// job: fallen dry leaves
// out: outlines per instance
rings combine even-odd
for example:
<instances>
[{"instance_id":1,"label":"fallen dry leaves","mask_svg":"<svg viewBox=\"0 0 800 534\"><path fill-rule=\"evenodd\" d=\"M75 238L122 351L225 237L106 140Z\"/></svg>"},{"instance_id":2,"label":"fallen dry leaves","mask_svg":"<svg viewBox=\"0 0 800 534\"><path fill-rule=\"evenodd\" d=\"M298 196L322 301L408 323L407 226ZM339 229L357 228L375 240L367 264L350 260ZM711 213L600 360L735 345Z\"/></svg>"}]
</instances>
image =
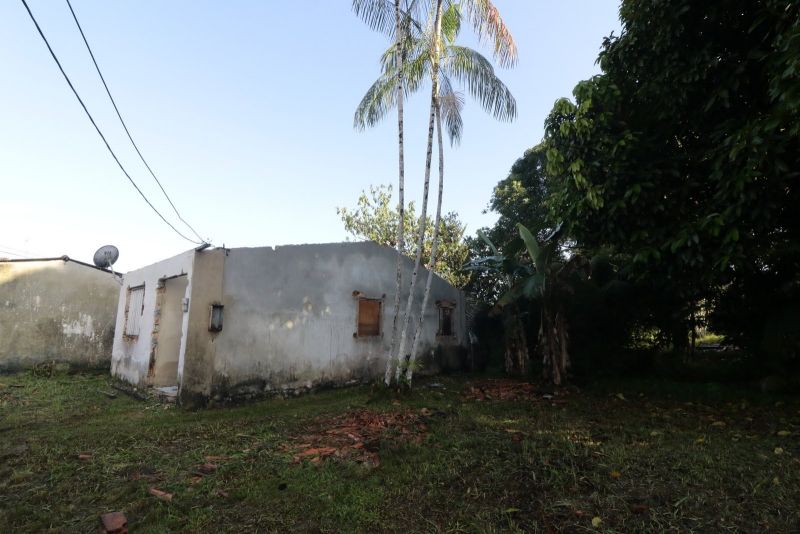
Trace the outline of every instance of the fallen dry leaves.
<instances>
[{"instance_id":1,"label":"fallen dry leaves","mask_svg":"<svg viewBox=\"0 0 800 534\"><path fill-rule=\"evenodd\" d=\"M294 437L291 442L283 445L280 450L292 453L292 459L295 464L304 461L316 464L327 458L349 460L376 468L380 463L378 451L381 440L401 443L420 443L427 431L427 426L424 422L424 417L432 412L424 408L419 415L409 410L400 412L380 413L367 410L359 410L334 417L318 418L309 429L309 433Z\"/></svg>"},{"instance_id":2,"label":"fallen dry leaves","mask_svg":"<svg viewBox=\"0 0 800 534\"><path fill-rule=\"evenodd\" d=\"M485 401L489 400L532 401L542 401L554 403L566 403L565 399L555 398L567 394L567 390L560 390L553 393L542 393L539 385L527 382L509 379L489 379L467 384L463 396L467 400Z\"/></svg>"}]
</instances>

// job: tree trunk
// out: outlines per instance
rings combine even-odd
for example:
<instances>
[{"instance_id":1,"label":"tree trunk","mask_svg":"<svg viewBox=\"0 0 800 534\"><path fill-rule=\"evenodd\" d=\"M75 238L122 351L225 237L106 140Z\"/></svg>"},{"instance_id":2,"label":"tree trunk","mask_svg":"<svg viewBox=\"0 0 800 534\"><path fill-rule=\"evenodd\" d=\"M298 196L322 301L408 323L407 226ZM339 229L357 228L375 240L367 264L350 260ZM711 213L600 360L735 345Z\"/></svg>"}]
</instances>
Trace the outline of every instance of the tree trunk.
<instances>
[{"instance_id":1,"label":"tree trunk","mask_svg":"<svg viewBox=\"0 0 800 534\"><path fill-rule=\"evenodd\" d=\"M397 343L398 319L400 311L402 280L402 271L404 255L404 124L404 90L402 72L405 57L404 34L402 27L400 0L395 0L396 30L397 93L398 127L398 206L397 255L395 292L390 350L385 372L384 381L387 386L391 384L393 365L400 365L396 355Z\"/></svg>"},{"instance_id":2,"label":"tree trunk","mask_svg":"<svg viewBox=\"0 0 800 534\"><path fill-rule=\"evenodd\" d=\"M434 129L438 90L438 61L434 61L432 65L432 79L431 104L429 118L426 160L422 203L417 240L417 248L414 267L412 274L409 294L403 319L403 324L398 345L398 363L396 369L396 381L400 383L405 355L406 340L413 306L416 286L424 242L431 168ZM442 0L438 0L436 16L434 26L437 37L441 32L441 6Z\"/></svg>"},{"instance_id":3,"label":"tree trunk","mask_svg":"<svg viewBox=\"0 0 800 534\"><path fill-rule=\"evenodd\" d=\"M526 375L528 368L528 345L524 325L521 320L516 306L512 306L504 311L505 320L504 323L505 367L506 373L510 375Z\"/></svg>"},{"instance_id":4,"label":"tree trunk","mask_svg":"<svg viewBox=\"0 0 800 534\"><path fill-rule=\"evenodd\" d=\"M691 336L690 355L693 359L695 355L697 333L696 310L695 305L693 300L691 303L691 313L690 317L691 327Z\"/></svg>"},{"instance_id":5,"label":"tree trunk","mask_svg":"<svg viewBox=\"0 0 800 534\"><path fill-rule=\"evenodd\" d=\"M539 336L539 350L542 356L544 378L556 385L561 385L566 380L568 370L571 364L568 351L568 338L567 325L563 310L553 308L544 301L542 306Z\"/></svg>"},{"instance_id":6,"label":"tree trunk","mask_svg":"<svg viewBox=\"0 0 800 534\"><path fill-rule=\"evenodd\" d=\"M406 381L410 385L412 380L414 363L416 360L420 336L424 328L424 315L428 304L437 256L439 241L439 227L441 219L441 211L443 191L444 173L444 156L441 120L441 111L437 94L436 111L436 121L438 152L438 167L439 174L438 191L436 212L434 223L430 261L426 284L417 325L412 344L409 362L406 371Z\"/></svg>"}]
</instances>

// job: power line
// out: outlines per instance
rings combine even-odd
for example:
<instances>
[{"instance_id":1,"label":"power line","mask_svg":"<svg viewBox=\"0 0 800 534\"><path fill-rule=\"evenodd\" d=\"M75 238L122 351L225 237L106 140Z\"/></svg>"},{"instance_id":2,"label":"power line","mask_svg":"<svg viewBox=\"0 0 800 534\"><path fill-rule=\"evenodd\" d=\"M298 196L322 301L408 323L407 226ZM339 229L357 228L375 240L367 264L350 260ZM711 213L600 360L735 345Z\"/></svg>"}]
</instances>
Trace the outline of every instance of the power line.
<instances>
[{"instance_id":1,"label":"power line","mask_svg":"<svg viewBox=\"0 0 800 534\"><path fill-rule=\"evenodd\" d=\"M188 237L183 234L164 217L147 198L123 166L111 148L105 137L88 110L86 106L67 75L31 11L26 0L21 0L36 28L73 93L79 102L103 142L117 164L130 182L139 194L150 207L173 231L186 240L192 243L199 244L204 244Z\"/></svg>"},{"instance_id":2,"label":"power line","mask_svg":"<svg viewBox=\"0 0 800 534\"><path fill-rule=\"evenodd\" d=\"M6 250L4 250L0 249L0 253L8 254L14 256L21 258L24 258L25 256L21 254L19 254Z\"/></svg>"},{"instance_id":3,"label":"power line","mask_svg":"<svg viewBox=\"0 0 800 534\"><path fill-rule=\"evenodd\" d=\"M197 231L187 222L182 217L161 183L141 153L121 115L119 110L107 84L97 62L72 6L70 0L66 0L69 8L100 78L118 117L130 141L139 157L156 182L178 217L201 241L205 242L205 239L199 235Z\"/></svg>"},{"instance_id":4,"label":"power line","mask_svg":"<svg viewBox=\"0 0 800 534\"><path fill-rule=\"evenodd\" d=\"M0 251L16 255L22 257L22 256L35 257L40 257L44 255L37 252L33 252L29 250L23 249L13 246L0 243Z\"/></svg>"}]
</instances>

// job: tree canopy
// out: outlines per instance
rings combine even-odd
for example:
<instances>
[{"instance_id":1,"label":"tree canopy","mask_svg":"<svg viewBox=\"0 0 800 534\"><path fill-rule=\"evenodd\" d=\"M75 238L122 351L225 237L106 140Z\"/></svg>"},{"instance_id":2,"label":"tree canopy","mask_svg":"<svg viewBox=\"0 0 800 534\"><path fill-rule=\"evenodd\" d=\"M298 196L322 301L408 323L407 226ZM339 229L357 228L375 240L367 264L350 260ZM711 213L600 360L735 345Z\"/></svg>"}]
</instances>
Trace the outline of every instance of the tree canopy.
<instances>
[{"instance_id":1,"label":"tree canopy","mask_svg":"<svg viewBox=\"0 0 800 534\"><path fill-rule=\"evenodd\" d=\"M399 219L397 207L392 204L392 185L370 186L369 193L365 191L359 196L356 208L338 207L336 212L341 218L346 231L355 238L361 240L369 240L396 249L397 223ZM442 216L439 232L440 237L439 250L434 271L456 287L462 287L469 277L461 271L468 257L468 249L464 239L465 227L455 212L450 212ZM405 228L413 235L417 233L419 222L414 203L409 202L404 212ZM403 252L406 256L413 258L416 253L416 244L414 240L404 241ZM425 232L428 237L433 234L433 222L428 216ZM430 239L426 239L422 258L430 257Z\"/></svg>"},{"instance_id":2,"label":"tree canopy","mask_svg":"<svg viewBox=\"0 0 800 534\"><path fill-rule=\"evenodd\" d=\"M605 39L599 59L603 74L579 83L573 92L576 101L558 100L546 122L547 171L553 180L550 208L551 218L567 221L573 235L588 245L610 244L650 270L654 263L666 268L666 275L686 275L700 283L720 280L720 274L745 269L761 269L775 262L773 250L793 248L796 256L800 219L792 213L798 201L800 88L797 79L800 69L800 5L785 0L702 2L684 0L627 2L621 6L622 34Z\"/></svg>"},{"instance_id":3,"label":"tree canopy","mask_svg":"<svg viewBox=\"0 0 800 534\"><path fill-rule=\"evenodd\" d=\"M539 232L562 223L569 242L589 257L604 257L614 276L628 284L626 308L638 311L635 323L657 331L677 349L694 327L701 307L717 330L741 347L798 361L800 330L789 318L800 317L800 216L795 215L800 195L800 3L783 0L696 2L689 0L623 0L620 9L622 32L604 39L598 60L602 74L576 84L572 99L559 99L546 119L544 140L515 163L508 177L497 185L489 207L501 217L487 233L496 243L519 248L513 226L518 221ZM481 294L495 296L485 278L472 282ZM473 256L486 255L478 240L472 240Z\"/></svg>"}]
</instances>

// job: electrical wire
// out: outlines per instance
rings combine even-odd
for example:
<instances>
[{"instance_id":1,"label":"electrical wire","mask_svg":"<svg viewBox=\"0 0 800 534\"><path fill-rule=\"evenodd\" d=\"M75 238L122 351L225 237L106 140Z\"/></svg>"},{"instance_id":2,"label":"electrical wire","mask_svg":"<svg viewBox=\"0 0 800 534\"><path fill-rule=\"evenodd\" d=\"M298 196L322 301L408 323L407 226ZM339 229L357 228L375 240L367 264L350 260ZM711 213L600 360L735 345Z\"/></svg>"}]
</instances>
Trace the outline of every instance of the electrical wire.
<instances>
[{"instance_id":1,"label":"electrical wire","mask_svg":"<svg viewBox=\"0 0 800 534\"><path fill-rule=\"evenodd\" d=\"M108 150L119 167L142 198L150 207L162 220L166 224L176 233L185 240L195 244L205 244L201 241L196 241L183 234L160 213L141 190L126 170L119 160L92 116L66 73L44 34L28 5L26 0L21 0L36 28L65 79L92 124Z\"/></svg>"},{"instance_id":2,"label":"electrical wire","mask_svg":"<svg viewBox=\"0 0 800 534\"><path fill-rule=\"evenodd\" d=\"M130 141L139 157L156 182L177 216L202 242L207 241L186 221L185 221L178 211L175 205L165 190L160 181L143 156L133 138L121 114L113 97L101 71L86 37L79 22L75 12L69 0L65 0L68 6L85 44L100 78L122 126Z\"/></svg>"},{"instance_id":3,"label":"electrical wire","mask_svg":"<svg viewBox=\"0 0 800 534\"><path fill-rule=\"evenodd\" d=\"M0 251L16 255L22 257L43 257L44 255L39 253L9 245L0 243Z\"/></svg>"},{"instance_id":4,"label":"electrical wire","mask_svg":"<svg viewBox=\"0 0 800 534\"><path fill-rule=\"evenodd\" d=\"M21 254L19 254L6 250L0 249L0 253L8 254L20 258L24 258L25 256Z\"/></svg>"}]
</instances>

